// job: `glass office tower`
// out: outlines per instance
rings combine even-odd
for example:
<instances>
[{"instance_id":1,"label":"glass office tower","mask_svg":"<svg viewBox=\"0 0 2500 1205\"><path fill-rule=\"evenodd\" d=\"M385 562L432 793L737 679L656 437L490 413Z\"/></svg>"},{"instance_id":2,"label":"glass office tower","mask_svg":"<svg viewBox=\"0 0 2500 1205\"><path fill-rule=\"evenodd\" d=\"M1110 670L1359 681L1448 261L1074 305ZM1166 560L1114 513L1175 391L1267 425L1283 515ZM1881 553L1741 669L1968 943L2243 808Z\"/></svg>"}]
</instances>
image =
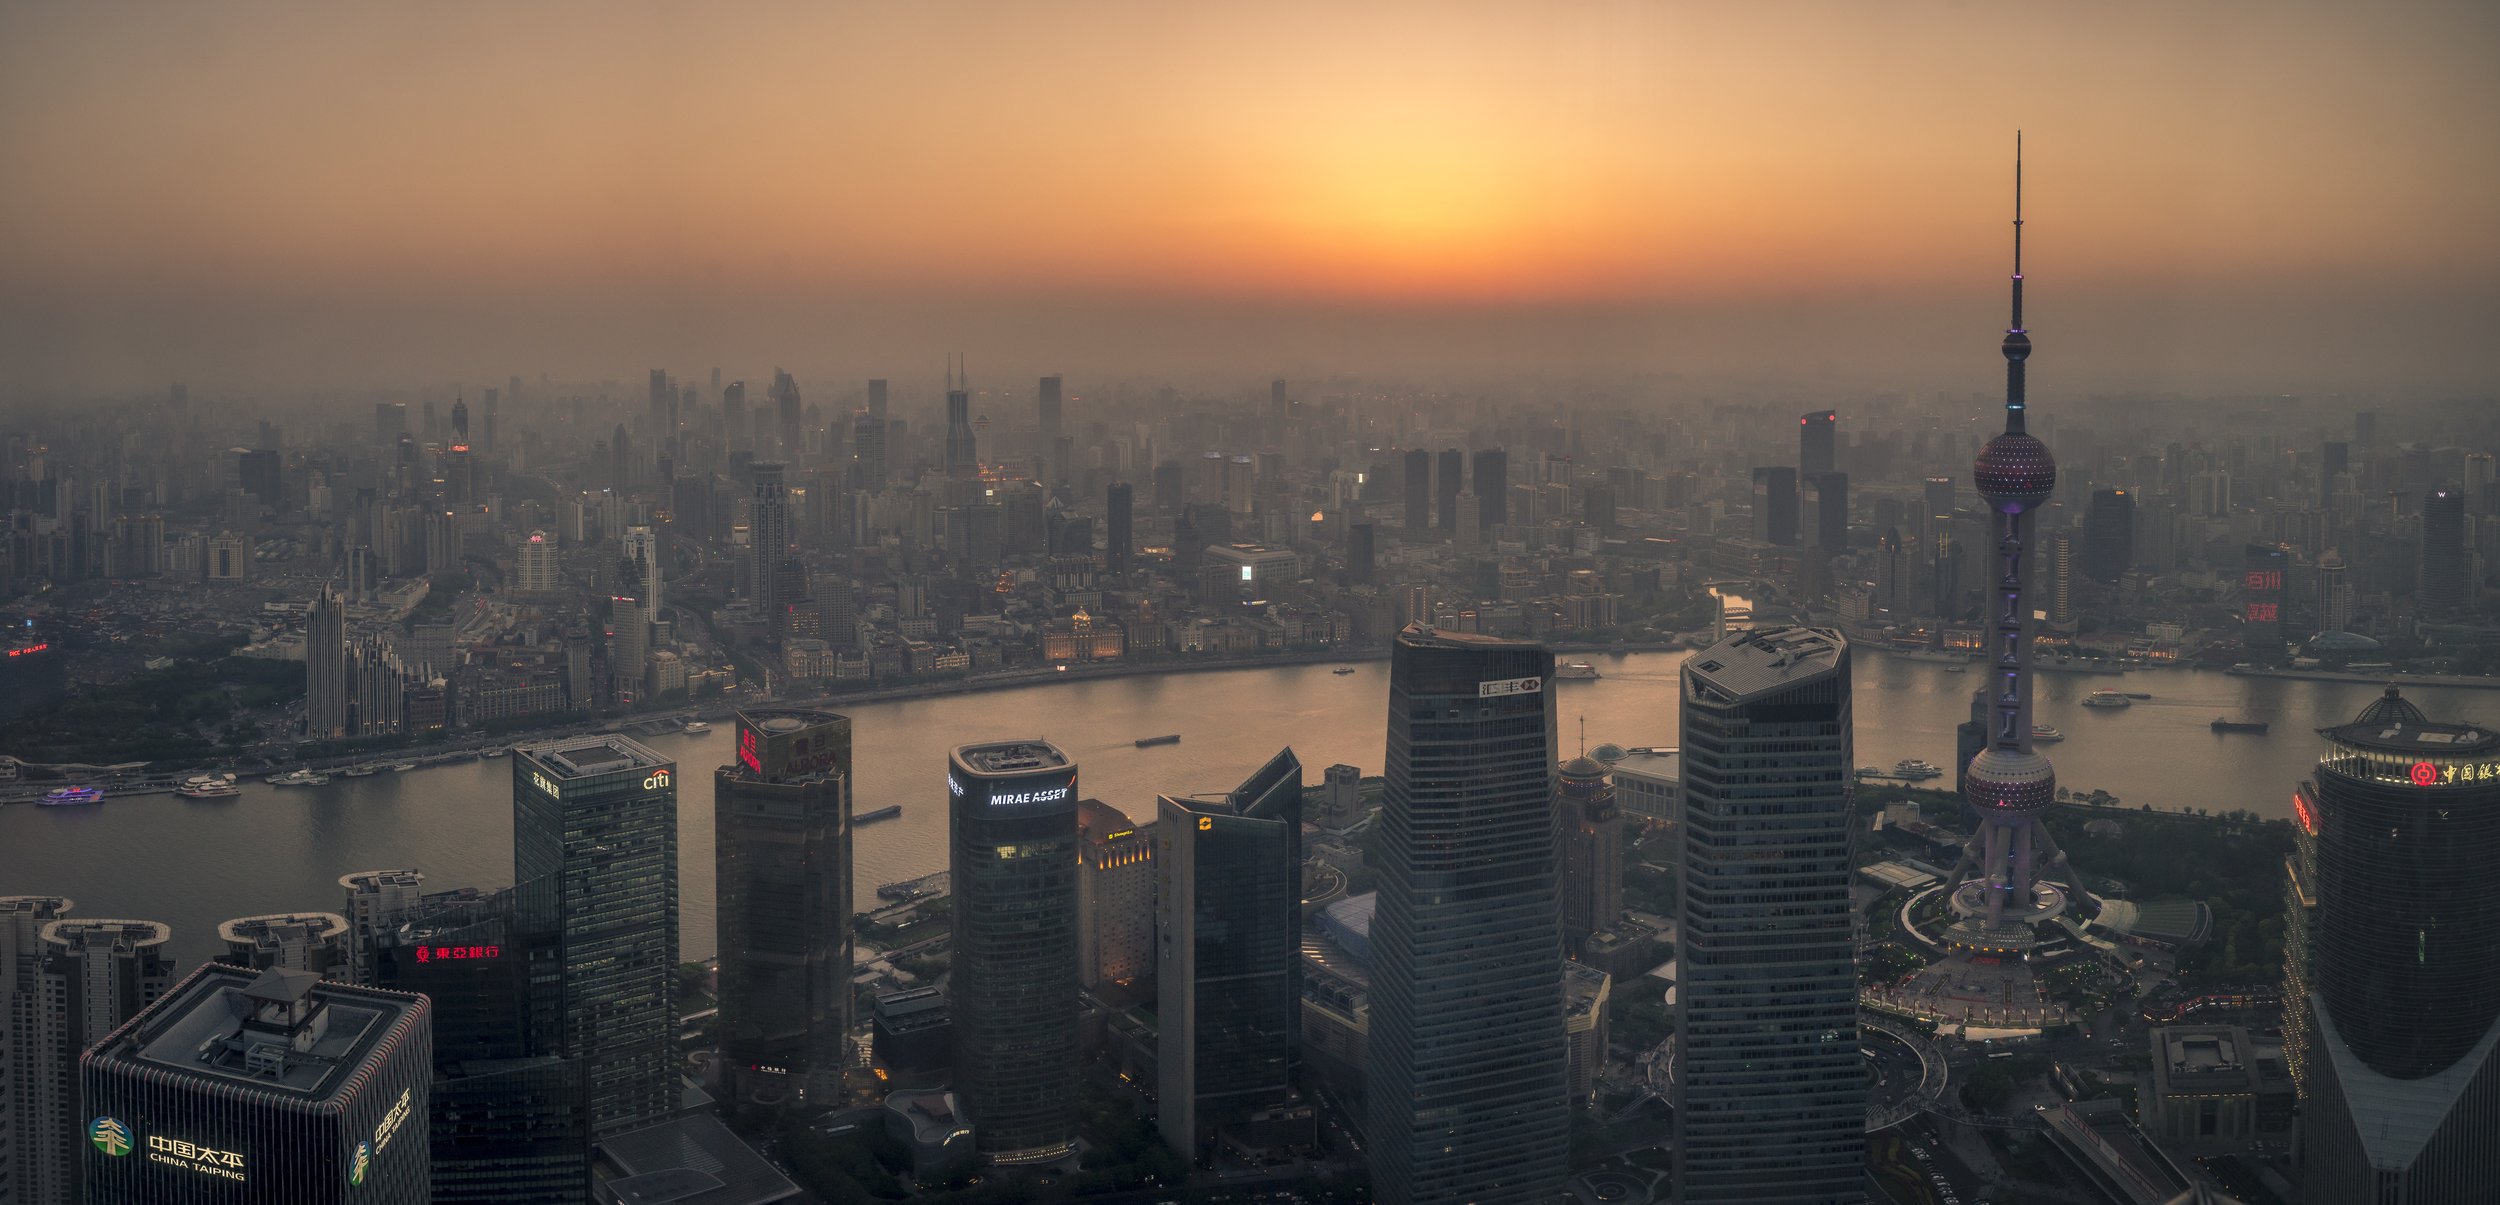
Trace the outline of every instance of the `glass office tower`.
<instances>
[{"instance_id":1,"label":"glass office tower","mask_svg":"<svg viewBox=\"0 0 2500 1205\"><path fill-rule=\"evenodd\" d=\"M752 709L737 712L735 762L716 770L714 793L717 881L722 1094L739 1108L774 1107L800 1097L824 1103L837 1098L849 1047L852 960L851 729L849 718L826 710Z\"/></svg>"},{"instance_id":2,"label":"glass office tower","mask_svg":"<svg viewBox=\"0 0 2500 1205\"><path fill-rule=\"evenodd\" d=\"M1077 764L1048 741L1033 739L957 747L949 760L954 947L951 992L955 1038L954 1088L974 1124L976 1149L985 1161L1002 1166L1055 1162L1074 1151L1078 1054Z\"/></svg>"},{"instance_id":3,"label":"glass office tower","mask_svg":"<svg viewBox=\"0 0 2500 1205\"><path fill-rule=\"evenodd\" d=\"M1561 942L1556 900L1556 724L1549 693L1553 655L1542 646L1412 625L1397 634L1393 652L1377 910L1370 934L1372 984L1366 1138L1377 1198L1388 1205L1430 1202L1543 1203L1560 1191L1566 1168L1568 1120Z\"/></svg>"}]
</instances>

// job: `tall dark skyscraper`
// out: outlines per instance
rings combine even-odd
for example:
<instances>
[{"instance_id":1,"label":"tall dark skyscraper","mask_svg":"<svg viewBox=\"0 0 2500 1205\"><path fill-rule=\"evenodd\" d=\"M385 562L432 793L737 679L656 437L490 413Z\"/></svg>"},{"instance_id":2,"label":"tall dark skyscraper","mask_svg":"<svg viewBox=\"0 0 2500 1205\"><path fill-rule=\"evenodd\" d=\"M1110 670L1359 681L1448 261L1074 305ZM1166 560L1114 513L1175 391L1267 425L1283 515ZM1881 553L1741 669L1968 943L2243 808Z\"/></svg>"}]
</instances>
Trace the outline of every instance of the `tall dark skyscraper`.
<instances>
[{"instance_id":1,"label":"tall dark skyscraper","mask_svg":"<svg viewBox=\"0 0 2500 1205\"><path fill-rule=\"evenodd\" d=\"M776 367L768 397L774 406L780 453L785 463L804 464L806 455L803 427L803 411L800 393L791 374Z\"/></svg>"},{"instance_id":2,"label":"tall dark skyscraper","mask_svg":"<svg viewBox=\"0 0 2500 1205\"><path fill-rule=\"evenodd\" d=\"M969 407L968 382L960 385L954 380L950 368L950 378L946 392L947 422L944 439L945 470L950 478L965 480L976 478L980 472L975 433Z\"/></svg>"},{"instance_id":3,"label":"tall dark skyscraper","mask_svg":"<svg viewBox=\"0 0 2500 1205\"><path fill-rule=\"evenodd\" d=\"M1376 576L1376 525L1371 522L1349 524L1347 531L1346 576L1348 585L1372 583Z\"/></svg>"},{"instance_id":4,"label":"tall dark skyscraper","mask_svg":"<svg viewBox=\"0 0 2500 1205\"><path fill-rule=\"evenodd\" d=\"M2025 363L2032 347L2022 323L2020 164L2018 143L2011 320L2000 349L2007 362L2006 426L1974 460L1974 484L1989 508L1994 546L1985 612L1989 625L1987 746L1967 767L1964 796L1980 821L1953 874L1952 908L1961 919L1947 931L1947 941L1960 946L2001 950L2030 948L2034 923L2052 919L2066 908L2065 894L2041 879L2036 859L2045 852L2049 870L2062 872L2066 859L2039 818L2055 799L2055 768L2032 745L2031 601L2025 596L2033 572L2029 554L2034 542L2034 511L2054 494L2056 465L2045 443L2025 431Z\"/></svg>"},{"instance_id":5,"label":"tall dark skyscraper","mask_svg":"<svg viewBox=\"0 0 2500 1205\"><path fill-rule=\"evenodd\" d=\"M1845 473L1827 472L1806 478L1815 547L1836 554L1848 551L1849 479Z\"/></svg>"},{"instance_id":6,"label":"tall dark skyscraper","mask_svg":"<svg viewBox=\"0 0 2500 1205\"><path fill-rule=\"evenodd\" d=\"M1956 509L1956 490L1954 480L1944 477L1925 478L1923 495L1924 503L1921 515L1920 536L1932 553L1939 541L1949 536Z\"/></svg>"},{"instance_id":7,"label":"tall dark skyscraper","mask_svg":"<svg viewBox=\"0 0 2500 1205\"><path fill-rule=\"evenodd\" d=\"M1508 521L1507 453L1504 449L1492 448L1478 450L1474 455L1472 486L1480 511L1480 534L1487 541L1494 539L1496 529Z\"/></svg>"},{"instance_id":8,"label":"tall dark skyscraper","mask_svg":"<svg viewBox=\"0 0 2500 1205\"><path fill-rule=\"evenodd\" d=\"M2469 555L2465 535L2465 499L2461 491L2445 488L2428 494L2423 503L2418 567L2417 605L2425 615L2451 616L2467 605L2473 584L2469 571Z\"/></svg>"},{"instance_id":9,"label":"tall dark skyscraper","mask_svg":"<svg viewBox=\"0 0 2500 1205\"><path fill-rule=\"evenodd\" d=\"M2322 732L2327 744L2296 820L2314 830L2315 908L2307 923L2309 989L2303 1027L2311 1044L2303 1077L2301 1190L2308 1205L2367 1202L2425 1203L2487 1199L2500 1173L2500 1000L2500 895L2491 891L2490 868L2500 856L2500 731L2488 725L2433 721L2391 687L2350 723Z\"/></svg>"},{"instance_id":10,"label":"tall dark skyscraper","mask_svg":"<svg viewBox=\"0 0 2500 1205\"><path fill-rule=\"evenodd\" d=\"M559 934L543 979L555 1042L586 1065L592 1132L601 1138L674 1116L680 1095L675 1042L680 912L675 764L627 737L609 735L572 738L516 749L512 757L515 872L522 926L530 932Z\"/></svg>"},{"instance_id":11,"label":"tall dark skyscraper","mask_svg":"<svg viewBox=\"0 0 2500 1205\"><path fill-rule=\"evenodd\" d=\"M2080 568L2086 579L2106 585L2116 585L2133 565L2134 497L2129 490L2110 488L2095 490L2086 512L2083 526Z\"/></svg>"},{"instance_id":12,"label":"tall dark skyscraper","mask_svg":"<svg viewBox=\"0 0 2500 1205\"><path fill-rule=\"evenodd\" d=\"M1406 530L1411 535L1429 532L1431 525L1432 475L1432 455L1426 449L1409 449L1402 456Z\"/></svg>"},{"instance_id":13,"label":"tall dark skyscraper","mask_svg":"<svg viewBox=\"0 0 2500 1205\"><path fill-rule=\"evenodd\" d=\"M1760 542L1780 546L1795 546L1798 542L1799 496L1796 470L1785 466L1766 466L1753 469L1752 505L1753 509L1752 538Z\"/></svg>"},{"instance_id":14,"label":"tall dark skyscraper","mask_svg":"<svg viewBox=\"0 0 2500 1205\"><path fill-rule=\"evenodd\" d=\"M777 643L787 624L786 613L792 599L782 597L778 588L780 564L791 555L792 530L789 496L785 481L785 466L775 462L758 462L749 466L753 486L748 573L751 595L772 642Z\"/></svg>"},{"instance_id":15,"label":"tall dark skyscraper","mask_svg":"<svg viewBox=\"0 0 2500 1205\"><path fill-rule=\"evenodd\" d=\"M1837 415L1832 410L1807 413L1800 418L1800 446L1798 470L1801 479L1810 481L1822 474L1836 471Z\"/></svg>"},{"instance_id":16,"label":"tall dark skyscraper","mask_svg":"<svg viewBox=\"0 0 2500 1205\"><path fill-rule=\"evenodd\" d=\"M0 1107L9 1135L0 1148L0 1173L19 1201L43 1205L74 1205L82 1200L80 1143L73 1136L83 1133L93 1112L84 1106L79 1056L163 994L172 979L169 926L144 920L66 918L73 902L58 896L0 897L0 918L12 950L5 1076L0 1081L10 1094Z\"/></svg>"},{"instance_id":17,"label":"tall dark skyscraper","mask_svg":"<svg viewBox=\"0 0 2500 1205\"><path fill-rule=\"evenodd\" d=\"M317 741L337 740L349 735L348 653L345 623L345 601L333 584L325 581L307 613L305 655L306 679L305 730L307 738Z\"/></svg>"},{"instance_id":18,"label":"tall dark skyscraper","mask_svg":"<svg viewBox=\"0 0 2500 1205\"><path fill-rule=\"evenodd\" d=\"M1393 647L1377 910L1370 937L1372 981L1366 1137L1377 1199L1389 1205L1455 1201L1491 1205L1549 1201L1560 1189L1566 1168L1568 1110L1553 806L1556 770L1556 720L1548 692L1553 655L1541 646L1412 625L1399 633Z\"/></svg>"},{"instance_id":19,"label":"tall dark skyscraper","mask_svg":"<svg viewBox=\"0 0 2500 1205\"><path fill-rule=\"evenodd\" d=\"M2350 470L2350 445L2342 441L2324 441L2321 446L2318 485L2318 501L2321 506L2332 505L2335 495L2335 478Z\"/></svg>"},{"instance_id":20,"label":"tall dark skyscraper","mask_svg":"<svg viewBox=\"0 0 2500 1205\"><path fill-rule=\"evenodd\" d=\"M1866 1081L1858 1050L1857 987L1850 899L1852 704L1849 645L1837 630L1775 627L1742 634L1693 654L1683 667L1684 832L1680 873L1679 1070L1673 1092L1677 1201L1685 1205L1764 1202L1833 1203L1863 1200Z\"/></svg>"},{"instance_id":21,"label":"tall dark skyscraper","mask_svg":"<svg viewBox=\"0 0 2500 1205\"><path fill-rule=\"evenodd\" d=\"M431 1005L424 996L333 983L303 971L255 971L212 963L202 967L88 1054L79 1073L87 1102L79 1126L87 1205L158 1205L176 1201L242 1205L426 1205L430 1200Z\"/></svg>"},{"instance_id":22,"label":"tall dark skyscraper","mask_svg":"<svg viewBox=\"0 0 2500 1205\"><path fill-rule=\"evenodd\" d=\"M1311 1119L1297 1092L1300 1039L1302 766L1288 748L1222 798L1159 798L1157 819L1159 1080L1158 1121L1168 1146L1192 1160L1230 1131L1252 1146L1264 1145L1262 1132L1298 1124L1306 1142Z\"/></svg>"},{"instance_id":23,"label":"tall dark skyscraper","mask_svg":"<svg viewBox=\"0 0 2500 1205\"><path fill-rule=\"evenodd\" d=\"M1558 889L1564 949L1576 956L1591 933L1620 919L1623 910L1622 821L1606 766L1584 755L1565 762L1559 769L1555 823L1558 831L1560 871Z\"/></svg>"},{"instance_id":24,"label":"tall dark skyscraper","mask_svg":"<svg viewBox=\"0 0 2500 1205\"><path fill-rule=\"evenodd\" d=\"M433 1061L431 1112L432 1201L437 1205L580 1205L590 1199L590 1133L584 1064L557 1048L558 1019L540 1010L554 1001L533 996L531 971L552 969L556 934L529 934L519 927L515 892L446 891L408 901L389 900L411 872L381 871L347 876L351 905L372 905L366 919L395 918L362 952L373 986L425 996L430 1002Z\"/></svg>"},{"instance_id":25,"label":"tall dark skyscraper","mask_svg":"<svg viewBox=\"0 0 2500 1205\"><path fill-rule=\"evenodd\" d=\"M799 1101L816 1108L837 1099L849 1047L852 957L852 727L846 716L818 710L761 708L737 711L734 762L716 770L714 793L719 959L718 984L723 1095L741 1110Z\"/></svg>"},{"instance_id":26,"label":"tall dark skyscraper","mask_svg":"<svg viewBox=\"0 0 2500 1205\"><path fill-rule=\"evenodd\" d=\"M1459 496L1462 490L1466 460L1465 453L1459 449L1451 448L1438 453L1435 482L1436 526L1441 532L1454 535L1458 529L1457 509Z\"/></svg>"},{"instance_id":27,"label":"tall dark skyscraper","mask_svg":"<svg viewBox=\"0 0 2500 1205\"><path fill-rule=\"evenodd\" d=\"M1107 487L1106 506L1106 533L1107 539L1105 569L1113 575L1127 574L1131 569L1134 550L1133 519L1133 488L1128 482L1114 482Z\"/></svg>"},{"instance_id":28,"label":"tall dark skyscraper","mask_svg":"<svg viewBox=\"0 0 2500 1205\"><path fill-rule=\"evenodd\" d=\"M1054 455L1063 427L1062 377L1054 375L1040 377L1037 392L1037 446L1044 456L1054 456L1046 481L1065 480L1070 467L1057 463Z\"/></svg>"},{"instance_id":29,"label":"tall dark skyscraper","mask_svg":"<svg viewBox=\"0 0 2500 1205\"><path fill-rule=\"evenodd\" d=\"M2285 613L2291 556L2287 547L2270 544L2248 544L2244 548L2243 591L2243 645L2250 659L2260 664L2282 661L2285 653Z\"/></svg>"},{"instance_id":30,"label":"tall dark skyscraper","mask_svg":"<svg viewBox=\"0 0 2500 1205\"><path fill-rule=\"evenodd\" d=\"M1055 746L1037 739L961 746L951 752L948 769L954 937L951 995L956 1047L953 1085L975 1129L975 1148L988 1164L1012 1165L1054 1162L1070 1153L1075 1142L1078 1008L1077 764Z\"/></svg>"}]
</instances>

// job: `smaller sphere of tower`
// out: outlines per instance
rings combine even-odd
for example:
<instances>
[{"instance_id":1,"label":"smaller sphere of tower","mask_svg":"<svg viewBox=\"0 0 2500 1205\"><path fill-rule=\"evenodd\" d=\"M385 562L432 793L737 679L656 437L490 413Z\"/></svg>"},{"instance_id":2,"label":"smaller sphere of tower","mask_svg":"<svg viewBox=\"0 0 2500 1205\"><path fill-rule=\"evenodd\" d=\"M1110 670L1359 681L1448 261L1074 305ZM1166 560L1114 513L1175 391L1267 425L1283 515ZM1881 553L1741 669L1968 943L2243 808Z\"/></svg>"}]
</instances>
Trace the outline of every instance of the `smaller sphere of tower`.
<instances>
[{"instance_id":1,"label":"smaller sphere of tower","mask_svg":"<svg viewBox=\"0 0 2500 1205\"><path fill-rule=\"evenodd\" d=\"M1974 461L1973 480L1980 494L2000 509L2026 511L2047 501L2055 490L2056 474L2055 460L2044 443L2029 433L2008 431L1993 438Z\"/></svg>"},{"instance_id":2,"label":"smaller sphere of tower","mask_svg":"<svg viewBox=\"0 0 2500 1205\"><path fill-rule=\"evenodd\" d=\"M2020 330L2013 330L2008 332L2002 346L2003 355L2010 361L2021 361L2027 359L2032 347L2026 333Z\"/></svg>"}]
</instances>

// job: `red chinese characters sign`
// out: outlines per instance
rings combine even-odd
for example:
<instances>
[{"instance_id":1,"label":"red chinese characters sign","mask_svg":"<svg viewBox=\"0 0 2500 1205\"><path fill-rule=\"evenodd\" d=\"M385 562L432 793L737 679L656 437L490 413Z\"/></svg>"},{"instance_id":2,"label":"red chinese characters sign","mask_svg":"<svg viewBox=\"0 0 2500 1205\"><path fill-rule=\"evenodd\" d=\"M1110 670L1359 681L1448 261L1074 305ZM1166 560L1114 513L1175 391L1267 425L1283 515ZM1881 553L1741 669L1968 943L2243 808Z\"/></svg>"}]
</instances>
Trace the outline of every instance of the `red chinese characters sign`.
<instances>
[{"instance_id":1,"label":"red chinese characters sign","mask_svg":"<svg viewBox=\"0 0 2500 1205\"><path fill-rule=\"evenodd\" d=\"M491 959L499 958L502 952L499 945L441 946L420 945L413 948L416 960L421 963L437 961Z\"/></svg>"}]
</instances>

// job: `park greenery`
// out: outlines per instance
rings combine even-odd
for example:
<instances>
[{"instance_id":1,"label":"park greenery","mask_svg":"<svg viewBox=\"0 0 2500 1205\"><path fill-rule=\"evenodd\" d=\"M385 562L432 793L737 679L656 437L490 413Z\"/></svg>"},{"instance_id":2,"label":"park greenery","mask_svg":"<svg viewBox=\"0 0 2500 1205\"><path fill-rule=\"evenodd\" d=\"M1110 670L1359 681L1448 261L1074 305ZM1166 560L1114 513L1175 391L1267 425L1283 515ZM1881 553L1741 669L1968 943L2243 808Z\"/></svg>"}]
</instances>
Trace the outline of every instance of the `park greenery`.
<instances>
[{"instance_id":1,"label":"park greenery","mask_svg":"<svg viewBox=\"0 0 2500 1205\"><path fill-rule=\"evenodd\" d=\"M112 685L77 689L57 707L25 715L0 729L0 750L28 762L110 764L147 761L168 769L196 766L218 756L233 756L259 737L259 728L244 715L278 707L303 695L304 673L300 662L227 656L213 661L178 661L166 668L145 671Z\"/></svg>"}]
</instances>

